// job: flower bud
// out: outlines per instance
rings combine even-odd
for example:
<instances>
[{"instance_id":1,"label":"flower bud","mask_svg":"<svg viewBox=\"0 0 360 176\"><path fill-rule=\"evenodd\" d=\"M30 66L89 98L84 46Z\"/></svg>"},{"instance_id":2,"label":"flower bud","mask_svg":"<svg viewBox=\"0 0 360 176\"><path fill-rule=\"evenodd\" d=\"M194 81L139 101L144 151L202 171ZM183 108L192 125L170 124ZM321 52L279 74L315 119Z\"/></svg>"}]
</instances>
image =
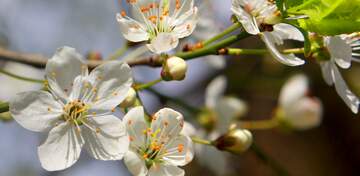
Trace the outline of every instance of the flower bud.
<instances>
[{"instance_id":1,"label":"flower bud","mask_svg":"<svg viewBox=\"0 0 360 176\"><path fill-rule=\"evenodd\" d=\"M232 153L239 154L244 152L251 146L253 139L251 132L245 129L234 129L232 130L231 130L226 134L220 137L214 141L214 145L220 150L227 151Z\"/></svg>"},{"instance_id":2,"label":"flower bud","mask_svg":"<svg viewBox=\"0 0 360 176\"><path fill-rule=\"evenodd\" d=\"M181 58L174 56L169 58L168 58L163 65L163 68L161 74L163 80L168 81L173 80L177 80L179 81L184 79L187 71L187 66L186 61Z\"/></svg>"},{"instance_id":3,"label":"flower bud","mask_svg":"<svg viewBox=\"0 0 360 176\"><path fill-rule=\"evenodd\" d=\"M130 88L127 94L127 96L120 105L120 107L125 108L132 106L133 106L136 101L136 91L132 88Z\"/></svg>"}]
</instances>

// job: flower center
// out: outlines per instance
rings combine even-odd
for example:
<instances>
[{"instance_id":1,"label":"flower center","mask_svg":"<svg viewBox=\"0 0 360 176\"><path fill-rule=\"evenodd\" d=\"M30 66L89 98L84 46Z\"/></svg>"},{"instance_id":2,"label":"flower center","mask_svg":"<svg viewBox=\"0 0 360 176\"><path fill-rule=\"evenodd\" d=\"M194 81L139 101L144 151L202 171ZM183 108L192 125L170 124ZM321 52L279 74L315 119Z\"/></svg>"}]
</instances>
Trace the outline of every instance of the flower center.
<instances>
[{"instance_id":1,"label":"flower center","mask_svg":"<svg viewBox=\"0 0 360 176\"><path fill-rule=\"evenodd\" d=\"M82 118L86 115L89 108L87 105L79 100L75 100L75 101L70 102L65 105L63 109L64 110L63 119L66 121L71 121L77 124L78 125L82 124L81 123Z\"/></svg>"}]
</instances>

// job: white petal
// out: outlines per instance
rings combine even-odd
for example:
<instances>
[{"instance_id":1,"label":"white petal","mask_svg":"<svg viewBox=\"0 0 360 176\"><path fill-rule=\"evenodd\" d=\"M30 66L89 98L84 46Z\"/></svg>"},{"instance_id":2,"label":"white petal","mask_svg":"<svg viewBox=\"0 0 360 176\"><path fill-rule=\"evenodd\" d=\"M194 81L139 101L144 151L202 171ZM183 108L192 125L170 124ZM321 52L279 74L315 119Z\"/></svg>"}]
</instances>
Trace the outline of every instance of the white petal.
<instances>
[{"instance_id":1,"label":"white petal","mask_svg":"<svg viewBox=\"0 0 360 176\"><path fill-rule=\"evenodd\" d=\"M178 18L184 14L190 11L194 8L194 0L179 0L179 2L181 5L180 9L176 10L176 1L170 1L170 11L175 11L175 12L172 16L173 19L177 19Z\"/></svg>"},{"instance_id":2,"label":"white petal","mask_svg":"<svg viewBox=\"0 0 360 176\"><path fill-rule=\"evenodd\" d=\"M301 74L293 76L285 83L286 84L282 87L279 98L280 106L284 107L291 106L296 102L300 100L302 97L306 96L306 95L309 90L308 85L308 80L306 76Z\"/></svg>"},{"instance_id":3,"label":"white petal","mask_svg":"<svg viewBox=\"0 0 360 176\"><path fill-rule=\"evenodd\" d=\"M10 102L10 112L14 119L22 126L27 129L34 131L38 131L38 132L47 130L55 125L59 121L62 114L62 106L54 98L50 93L43 91L30 91L28 92L21 93L15 96Z\"/></svg>"},{"instance_id":4,"label":"white petal","mask_svg":"<svg viewBox=\"0 0 360 176\"><path fill-rule=\"evenodd\" d=\"M297 57L293 54L283 54L281 53L277 50L275 45L276 39L270 32L264 32L260 35L262 39L263 40L270 51L271 55L280 62L289 66L297 66L302 65L306 62L305 61Z\"/></svg>"},{"instance_id":5,"label":"white petal","mask_svg":"<svg viewBox=\"0 0 360 176\"><path fill-rule=\"evenodd\" d=\"M334 59L338 65L342 68L346 69L350 67L351 66L352 54L352 49L350 45L345 42L347 41L343 40L340 36L335 36L329 38L327 45L329 51L332 59Z\"/></svg>"},{"instance_id":6,"label":"white petal","mask_svg":"<svg viewBox=\"0 0 360 176\"><path fill-rule=\"evenodd\" d=\"M146 176L148 171L148 170L145 164L145 161L138 156L135 152L129 151L128 151L124 157L124 162L128 169L131 174L135 176Z\"/></svg>"},{"instance_id":7,"label":"white petal","mask_svg":"<svg viewBox=\"0 0 360 176\"><path fill-rule=\"evenodd\" d=\"M197 134L197 132L194 126L190 123L186 121L184 121L184 125L182 130L181 133L182 135L189 136L193 136Z\"/></svg>"},{"instance_id":8,"label":"white petal","mask_svg":"<svg viewBox=\"0 0 360 176\"><path fill-rule=\"evenodd\" d=\"M295 27L291 25L283 23L280 23L273 26L274 30L270 33L277 35L281 40L286 40L288 39L300 41L304 41L304 37L302 33Z\"/></svg>"},{"instance_id":9,"label":"white petal","mask_svg":"<svg viewBox=\"0 0 360 176\"><path fill-rule=\"evenodd\" d=\"M221 175L225 175L230 168L228 162L227 164L226 153L221 151L220 151L213 147L210 147L201 145L201 151L198 153L196 153L196 158L202 166L204 166L209 169L213 172L220 176Z\"/></svg>"},{"instance_id":10,"label":"white petal","mask_svg":"<svg viewBox=\"0 0 360 176\"><path fill-rule=\"evenodd\" d=\"M191 162L194 156L194 151L192 141L189 137L181 135L173 139L166 145L165 144L165 149L166 153L161 154L163 155L162 159L167 163L177 166L183 166Z\"/></svg>"},{"instance_id":11,"label":"white petal","mask_svg":"<svg viewBox=\"0 0 360 176\"><path fill-rule=\"evenodd\" d=\"M352 111L353 113L357 114L360 102L357 96L349 89L341 75L337 67L336 67L334 63L332 68L333 68L332 73L335 84L335 88L337 92L343 100Z\"/></svg>"},{"instance_id":12,"label":"white petal","mask_svg":"<svg viewBox=\"0 0 360 176\"><path fill-rule=\"evenodd\" d=\"M92 97L91 110L100 111L110 111L118 105L125 99L130 88L133 82L131 74L131 70L129 66L125 63L117 61L109 61L97 67L91 72L89 76L89 80L96 89Z\"/></svg>"},{"instance_id":13,"label":"white petal","mask_svg":"<svg viewBox=\"0 0 360 176\"><path fill-rule=\"evenodd\" d=\"M128 40L133 42L137 42L146 41L149 39L149 35L144 28L142 24L132 19L127 17L123 17L119 14L117 14L117 20L120 26L120 29L124 37Z\"/></svg>"},{"instance_id":14,"label":"white petal","mask_svg":"<svg viewBox=\"0 0 360 176\"><path fill-rule=\"evenodd\" d=\"M194 8L184 14L177 19L176 20L174 26L176 26L173 30L173 34L174 32L177 36L177 38L183 38L188 36L192 34L196 26L197 22L197 15L198 11L196 7L194 7Z\"/></svg>"},{"instance_id":15,"label":"white petal","mask_svg":"<svg viewBox=\"0 0 360 176\"><path fill-rule=\"evenodd\" d=\"M333 63L329 61L325 61L327 62L320 62L320 64L322 72L323 77L325 81L329 86L333 85L334 81L332 72L333 68L331 67L333 67Z\"/></svg>"},{"instance_id":16,"label":"white petal","mask_svg":"<svg viewBox=\"0 0 360 176\"><path fill-rule=\"evenodd\" d=\"M149 171L148 176L184 176L185 174L184 170L172 165L168 165L156 164L151 167Z\"/></svg>"},{"instance_id":17,"label":"white petal","mask_svg":"<svg viewBox=\"0 0 360 176\"><path fill-rule=\"evenodd\" d=\"M300 99L287 109L285 109L286 115L285 113L285 118L286 122L290 124L293 128L300 130L305 130L313 128L319 126L321 122L322 118L322 105L319 99L309 98L305 97Z\"/></svg>"},{"instance_id":18,"label":"white petal","mask_svg":"<svg viewBox=\"0 0 360 176\"><path fill-rule=\"evenodd\" d=\"M243 26L243 27L246 31L247 32L251 34L256 35L260 33L255 17L254 17L248 13L242 8L240 2L239 4L238 0L232 0L232 5L231 9L233 13L234 13L239 21Z\"/></svg>"},{"instance_id":19,"label":"white petal","mask_svg":"<svg viewBox=\"0 0 360 176\"><path fill-rule=\"evenodd\" d=\"M146 45L150 51L155 52L153 53L159 54L167 52L177 47L179 40L175 34L169 33L159 33L155 38L151 40L150 44L148 44Z\"/></svg>"},{"instance_id":20,"label":"white petal","mask_svg":"<svg viewBox=\"0 0 360 176\"><path fill-rule=\"evenodd\" d=\"M160 110L154 115L153 116L153 120L151 124L151 128L152 132L161 131L157 134L157 138L163 140L167 140L179 135L183 127L184 123L183 117L180 113L168 108L164 108Z\"/></svg>"},{"instance_id":21,"label":"white petal","mask_svg":"<svg viewBox=\"0 0 360 176\"><path fill-rule=\"evenodd\" d=\"M125 154L128 150L129 146L129 139L126 133L125 128L119 119L115 120L113 117L112 119L107 121L108 122L99 126L90 123L89 125L92 129L85 127L81 130L85 140L85 147L89 154L96 159L103 160L118 160L122 159ZM110 121L114 122L112 128L111 126ZM114 132L110 136L108 132ZM96 128L100 129L97 133ZM104 117L95 117L99 119ZM120 128L118 130L114 128ZM104 118L110 118L109 117Z\"/></svg>"},{"instance_id":22,"label":"white petal","mask_svg":"<svg viewBox=\"0 0 360 176\"><path fill-rule=\"evenodd\" d=\"M216 103L224 94L226 89L227 83L226 77L224 76L218 76L210 82L206 89L205 100L206 106L210 108L214 108L216 104Z\"/></svg>"},{"instance_id":23,"label":"white petal","mask_svg":"<svg viewBox=\"0 0 360 176\"><path fill-rule=\"evenodd\" d=\"M243 101L237 98L233 97L223 97L216 102L215 111L217 113L218 117L218 122L216 128L217 132L223 133L227 132L230 125L232 121L243 116L247 113L248 109L247 104Z\"/></svg>"},{"instance_id":24,"label":"white petal","mask_svg":"<svg viewBox=\"0 0 360 176\"><path fill-rule=\"evenodd\" d=\"M113 115L103 115L105 116L88 117L87 121L86 122L95 127L98 128L104 133L108 136L110 136L116 138L123 137L127 135L127 131L125 126L124 124L120 119Z\"/></svg>"},{"instance_id":25,"label":"white petal","mask_svg":"<svg viewBox=\"0 0 360 176\"><path fill-rule=\"evenodd\" d=\"M124 117L123 122L125 123L128 133L129 137L131 141L131 146L135 147L144 146L146 141L145 142L146 137L143 131L147 129L148 128L145 118L144 110L142 106L138 106L131 109Z\"/></svg>"},{"instance_id":26,"label":"white petal","mask_svg":"<svg viewBox=\"0 0 360 176\"><path fill-rule=\"evenodd\" d=\"M38 153L41 164L43 168L49 171L53 171L62 170L67 168L73 165L79 158L81 151L82 145L85 143L82 137L70 123L62 123L54 128L50 131L47 139L42 145L38 147Z\"/></svg>"},{"instance_id":27,"label":"white petal","mask_svg":"<svg viewBox=\"0 0 360 176\"><path fill-rule=\"evenodd\" d=\"M45 72L46 70L46 77L52 92L57 96L62 99L66 99L70 93L74 79L79 75L83 73L86 75L87 73L87 68L84 64L84 60L82 56L73 48L68 47L64 47L58 49L53 57L47 62Z\"/></svg>"}]
</instances>

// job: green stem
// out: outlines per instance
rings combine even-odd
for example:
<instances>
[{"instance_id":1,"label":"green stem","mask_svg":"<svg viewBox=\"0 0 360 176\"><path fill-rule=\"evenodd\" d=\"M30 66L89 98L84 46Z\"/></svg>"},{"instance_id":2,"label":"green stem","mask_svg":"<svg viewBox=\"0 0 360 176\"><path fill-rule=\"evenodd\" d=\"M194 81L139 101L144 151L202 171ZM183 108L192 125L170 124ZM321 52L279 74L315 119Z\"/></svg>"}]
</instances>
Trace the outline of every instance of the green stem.
<instances>
[{"instance_id":1,"label":"green stem","mask_svg":"<svg viewBox=\"0 0 360 176\"><path fill-rule=\"evenodd\" d=\"M39 83L44 83L44 80L42 80L30 78L25 77L11 73L2 69L0 69L0 73L2 73L6 75L14 78L17 79L30 82Z\"/></svg>"},{"instance_id":2,"label":"green stem","mask_svg":"<svg viewBox=\"0 0 360 176\"><path fill-rule=\"evenodd\" d=\"M116 50L115 53L114 53L110 56L109 57L107 60L115 60L122 56L128 49L128 45L126 44L124 44L124 46Z\"/></svg>"},{"instance_id":3,"label":"green stem","mask_svg":"<svg viewBox=\"0 0 360 176\"><path fill-rule=\"evenodd\" d=\"M236 30L237 28L238 30L241 26L242 25L238 22L234 24L228 28L224 30L224 31L217 35L207 40L202 43L204 47L205 46L206 46L222 38L228 34Z\"/></svg>"},{"instance_id":4,"label":"green stem","mask_svg":"<svg viewBox=\"0 0 360 176\"><path fill-rule=\"evenodd\" d=\"M175 98L162 94L151 88L149 88L146 90L154 94L160 98L161 100L165 100L170 101L182 107L183 107L190 112L194 114L198 114L201 110L197 108L192 106L185 102L179 99Z\"/></svg>"},{"instance_id":5,"label":"green stem","mask_svg":"<svg viewBox=\"0 0 360 176\"><path fill-rule=\"evenodd\" d=\"M227 52L224 54L229 55L261 55L269 53L270 51L266 49L249 49L231 48L227 48ZM287 54L292 54L290 53L297 54L303 54L304 52L304 48L294 48L292 49L286 49L282 51L282 53Z\"/></svg>"},{"instance_id":6,"label":"green stem","mask_svg":"<svg viewBox=\"0 0 360 176\"><path fill-rule=\"evenodd\" d=\"M271 158L268 156L266 154L261 148L254 143L253 143L250 149L254 152L256 156L266 164L272 168L276 174L276 175L281 176L289 176L289 174L284 168Z\"/></svg>"},{"instance_id":7,"label":"green stem","mask_svg":"<svg viewBox=\"0 0 360 176\"><path fill-rule=\"evenodd\" d=\"M1 102L0 105L0 113L9 111L9 103L5 102Z\"/></svg>"},{"instance_id":8,"label":"green stem","mask_svg":"<svg viewBox=\"0 0 360 176\"><path fill-rule=\"evenodd\" d=\"M206 145L208 145L213 146L212 142L208 140L203 139L196 137L192 136L194 137L191 137L192 141L195 143Z\"/></svg>"},{"instance_id":9,"label":"green stem","mask_svg":"<svg viewBox=\"0 0 360 176\"><path fill-rule=\"evenodd\" d=\"M147 89L153 86L162 81L164 80L161 78L154 80L150 82L138 85L137 85L133 88L138 91L145 89Z\"/></svg>"},{"instance_id":10,"label":"green stem","mask_svg":"<svg viewBox=\"0 0 360 176\"><path fill-rule=\"evenodd\" d=\"M177 56L186 60L189 60L194 58L203 56L208 55L217 55L219 50L230 45L235 43L236 42L249 36L251 35L245 32L243 32L237 35L233 35L217 43L200 49L189 52L180 52L175 54L175 56Z\"/></svg>"}]
</instances>

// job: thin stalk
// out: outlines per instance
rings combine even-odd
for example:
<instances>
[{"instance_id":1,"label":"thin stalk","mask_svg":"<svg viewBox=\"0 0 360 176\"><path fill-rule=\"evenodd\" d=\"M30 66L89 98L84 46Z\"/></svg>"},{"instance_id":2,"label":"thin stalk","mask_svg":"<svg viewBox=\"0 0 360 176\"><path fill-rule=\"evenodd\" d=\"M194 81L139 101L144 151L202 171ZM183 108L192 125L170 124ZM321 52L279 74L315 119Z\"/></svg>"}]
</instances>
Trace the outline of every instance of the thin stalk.
<instances>
[{"instance_id":1,"label":"thin stalk","mask_svg":"<svg viewBox=\"0 0 360 176\"><path fill-rule=\"evenodd\" d=\"M122 56L128 49L128 45L126 44L124 44L124 46L118 49L110 56L105 60L115 60Z\"/></svg>"},{"instance_id":2,"label":"thin stalk","mask_svg":"<svg viewBox=\"0 0 360 176\"><path fill-rule=\"evenodd\" d=\"M5 102L1 102L0 105L0 113L9 111L9 103Z\"/></svg>"},{"instance_id":3,"label":"thin stalk","mask_svg":"<svg viewBox=\"0 0 360 176\"><path fill-rule=\"evenodd\" d=\"M164 80L161 78L158 79L154 80L147 83L142 84L138 85L137 85L133 88L138 91L145 89L147 89L157 84L158 83L159 83Z\"/></svg>"},{"instance_id":4,"label":"thin stalk","mask_svg":"<svg viewBox=\"0 0 360 176\"><path fill-rule=\"evenodd\" d=\"M216 41L220 39L229 34L237 29L239 29L241 26L242 25L238 22L234 24L228 28L224 30L224 31L217 35L209 39L204 41L203 43L202 41L203 46L207 46Z\"/></svg>"},{"instance_id":5,"label":"thin stalk","mask_svg":"<svg viewBox=\"0 0 360 176\"><path fill-rule=\"evenodd\" d=\"M217 43L200 49L189 52L180 52L175 54L175 56L177 56L186 60L189 60L194 58L203 56L208 55L217 55L219 50L228 46L235 43L236 42L249 36L251 35L244 31L237 35L233 35Z\"/></svg>"},{"instance_id":6,"label":"thin stalk","mask_svg":"<svg viewBox=\"0 0 360 176\"><path fill-rule=\"evenodd\" d=\"M196 137L192 136L194 137L191 137L192 141L195 143L206 145L208 145L212 146L213 145L211 141L203 139Z\"/></svg>"},{"instance_id":7,"label":"thin stalk","mask_svg":"<svg viewBox=\"0 0 360 176\"><path fill-rule=\"evenodd\" d=\"M261 55L269 53L270 51L266 49L249 49L231 48L227 48L227 51L223 54L228 55ZM287 49L280 51L284 54L303 54L304 52L304 48L294 48L292 49Z\"/></svg>"},{"instance_id":8,"label":"thin stalk","mask_svg":"<svg viewBox=\"0 0 360 176\"><path fill-rule=\"evenodd\" d=\"M18 79L24 81L32 82L37 83L42 83L40 84L44 83L44 80L35 79L31 78L25 77L11 73L2 69L0 69L0 73L2 73L13 78Z\"/></svg>"},{"instance_id":9,"label":"thin stalk","mask_svg":"<svg viewBox=\"0 0 360 176\"><path fill-rule=\"evenodd\" d=\"M268 156L267 155L260 147L253 143L251 147L250 148L261 161L262 161L274 170L275 173L276 171L276 175L281 176L289 176L289 173L280 165L274 160Z\"/></svg>"}]
</instances>

